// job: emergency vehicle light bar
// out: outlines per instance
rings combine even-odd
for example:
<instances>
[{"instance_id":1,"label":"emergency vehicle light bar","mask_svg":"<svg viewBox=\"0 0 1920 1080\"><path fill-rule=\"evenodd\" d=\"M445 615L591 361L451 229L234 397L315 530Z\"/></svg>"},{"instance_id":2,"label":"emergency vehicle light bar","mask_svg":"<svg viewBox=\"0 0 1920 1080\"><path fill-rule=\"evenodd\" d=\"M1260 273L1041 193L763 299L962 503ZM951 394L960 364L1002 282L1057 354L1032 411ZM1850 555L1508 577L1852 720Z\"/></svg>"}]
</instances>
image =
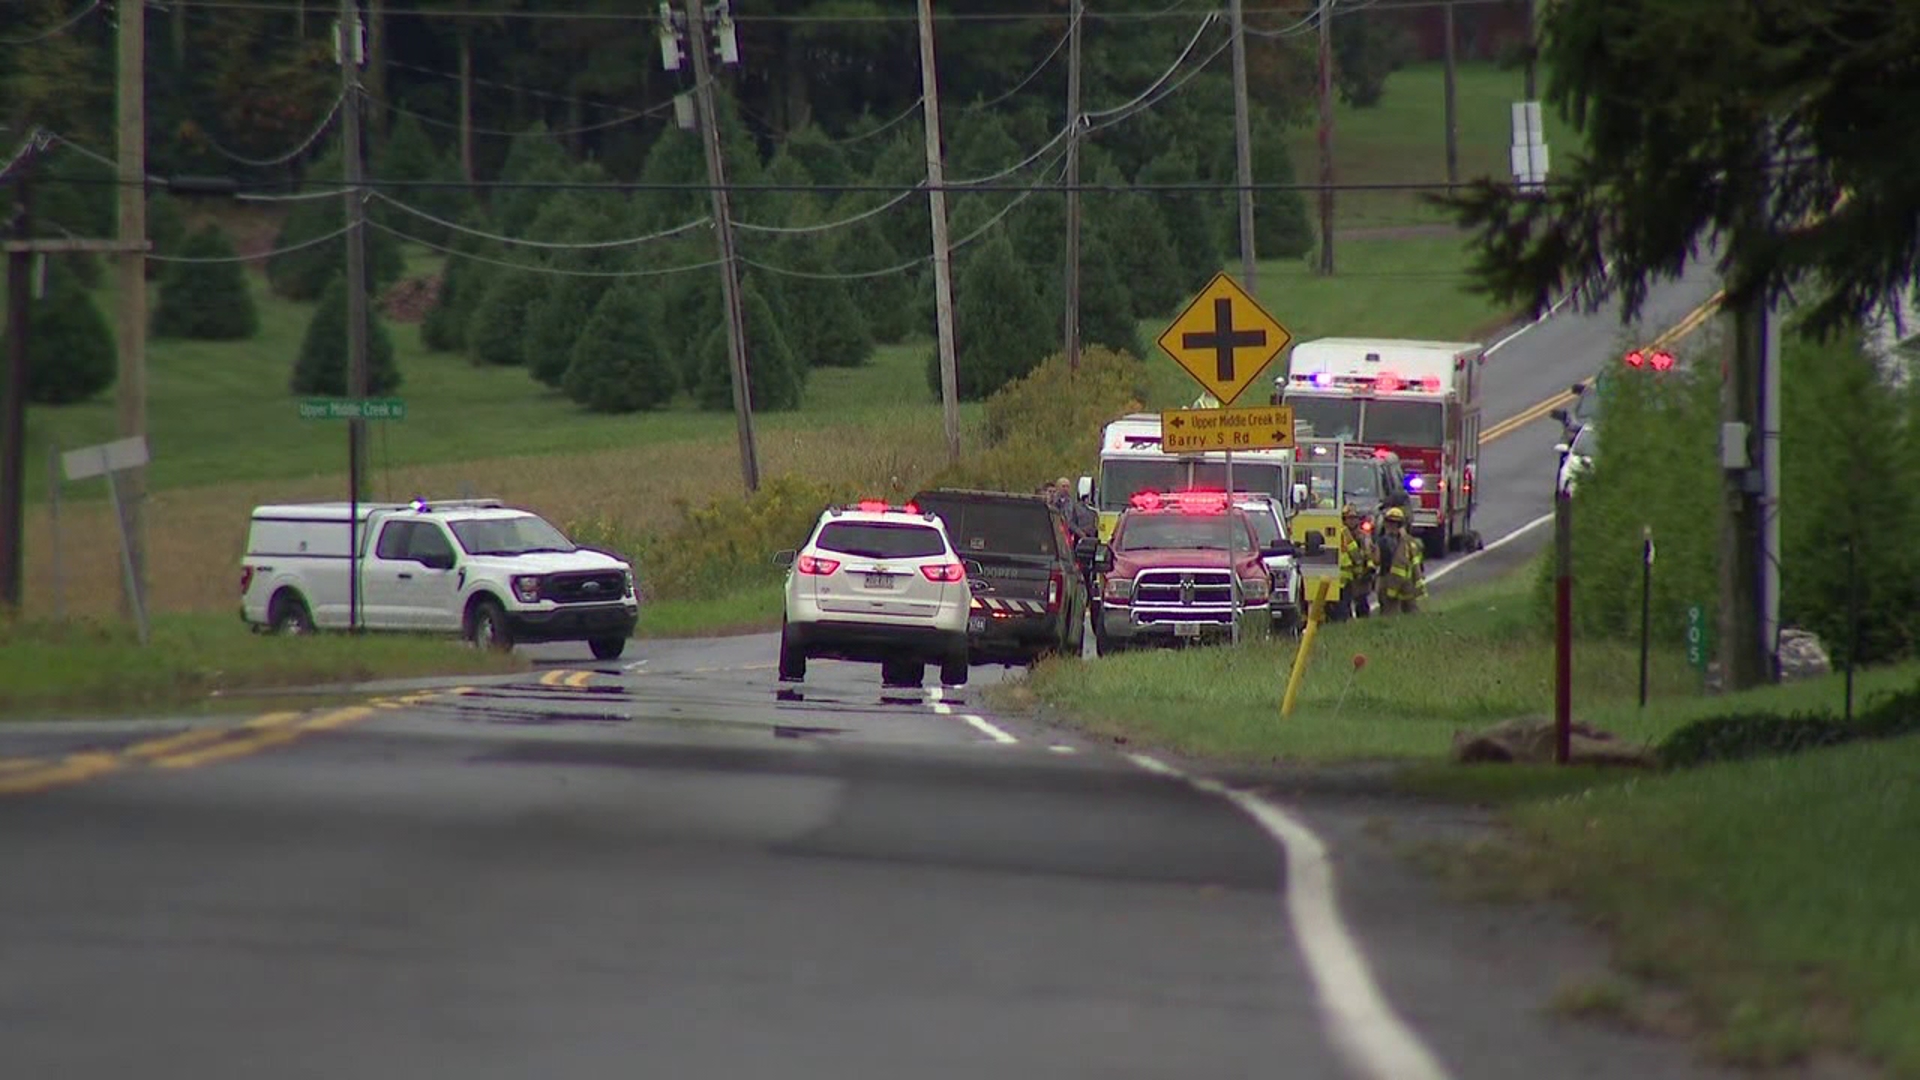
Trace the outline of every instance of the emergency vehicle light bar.
<instances>
[{"instance_id":1,"label":"emergency vehicle light bar","mask_svg":"<svg viewBox=\"0 0 1920 1080\"><path fill-rule=\"evenodd\" d=\"M1291 375L1292 382L1310 385L1315 388L1370 389L1380 392L1414 392L1439 393L1442 388L1439 376L1429 375L1407 380L1389 372L1373 376L1351 375L1337 375L1330 372L1322 371L1309 374Z\"/></svg>"}]
</instances>

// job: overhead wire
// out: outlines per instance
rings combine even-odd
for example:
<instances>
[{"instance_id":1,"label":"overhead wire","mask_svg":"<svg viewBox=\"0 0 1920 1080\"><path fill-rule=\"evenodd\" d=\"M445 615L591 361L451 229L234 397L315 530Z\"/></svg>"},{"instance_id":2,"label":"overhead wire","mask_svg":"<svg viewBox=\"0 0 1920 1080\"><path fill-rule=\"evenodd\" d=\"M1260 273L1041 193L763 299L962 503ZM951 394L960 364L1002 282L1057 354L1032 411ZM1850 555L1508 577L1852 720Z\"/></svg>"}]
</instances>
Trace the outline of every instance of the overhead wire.
<instances>
[{"instance_id":1,"label":"overhead wire","mask_svg":"<svg viewBox=\"0 0 1920 1080\"><path fill-rule=\"evenodd\" d=\"M270 158L258 159L248 157L227 149L209 135L203 135L204 141L219 154L243 165L260 168L269 168L287 164L309 151L338 117L347 94L343 91L334 101L325 114L309 134L290 150Z\"/></svg>"},{"instance_id":2,"label":"overhead wire","mask_svg":"<svg viewBox=\"0 0 1920 1080\"><path fill-rule=\"evenodd\" d=\"M580 277L623 278L654 276L712 268L723 265L724 260L717 260L683 266L632 270L584 270L554 266L541 266L495 258L430 242L369 217L364 223L396 238L443 254L512 270Z\"/></svg>"},{"instance_id":3,"label":"overhead wire","mask_svg":"<svg viewBox=\"0 0 1920 1080\"><path fill-rule=\"evenodd\" d=\"M925 190L925 185L917 185L906 189L884 203L836 221L804 226L772 226L737 220L733 222L734 227L745 231L787 235L800 235L824 232L852 225L885 212L906 199Z\"/></svg>"},{"instance_id":4,"label":"overhead wire","mask_svg":"<svg viewBox=\"0 0 1920 1080\"><path fill-rule=\"evenodd\" d=\"M557 242L493 233L445 219L378 191L370 191L370 197L400 210L410 215L455 232L505 245L560 251L595 251L632 247L680 235L693 229L712 224L712 218L707 216L663 230L641 236L600 241Z\"/></svg>"},{"instance_id":5,"label":"overhead wire","mask_svg":"<svg viewBox=\"0 0 1920 1080\"><path fill-rule=\"evenodd\" d=\"M65 33L93 14L104 6L104 0L91 0L75 12L57 23L34 34L20 38L0 38L0 46L9 47L28 46L46 41Z\"/></svg>"},{"instance_id":6,"label":"overhead wire","mask_svg":"<svg viewBox=\"0 0 1920 1080\"><path fill-rule=\"evenodd\" d=\"M352 229L352 225L344 225L327 233L284 247L256 253L206 257L173 256L149 253L144 257L149 260L164 263L211 264L245 263L269 259L318 246L344 236Z\"/></svg>"},{"instance_id":7,"label":"overhead wire","mask_svg":"<svg viewBox=\"0 0 1920 1080\"><path fill-rule=\"evenodd\" d=\"M1032 70L1010 89L992 99L962 106L961 112L983 111L1005 102L1020 92L1044 71L1070 41L1075 28L1085 15L1085 8L1082 4L1071 18L1068 28L1060 37L1049 51Z\"/></svg>"},{"instance_id":8,"label":"overhead wire","mask_svg":"<svg viewBox=\"0 0 1920 1080\"><path fill-rule=\"evenodd\" d=\"M1111 109L1084 111L1079 115L1082 119L1090 121L1125 111L1150 96L1174 74L1192 53L1205 33L1219 20L1218 12L1210 12L1202 18L1195 32L1174 62L1143 91L1133 99Z\"/></svg>"},{"instance_id":9,"label":"overhead wire","mask_svg":"<svg viewBox=\"0 0 1920 1080\"><path fill-rule=\"evenodd\" d=\"M583 11L579 10L387 7L387 16L417 18L429 21L482 20L515 20L569 22L613 22L658 25L658 13L637 7L633 10L611 11ZM915 23L920 16L914 12L835 13L831 14L735 12L729 17L737 24L796 24ZM988 12L933 11L931 18L936 22L976 23L1054 21L1064 18L1060 12L1029 9ZM192 0L193 7L214 10L247 10L295 13L306 9L296 0ZM1180 4L1158 11L1086 11L1088 19L1117 22L1152 21L1190 15ZM1296 14L1297 7L1248 9L1247 14ZM1508 3L1513 0L1460 0L1460 2ZM151 6L159 6L161 0L146 0Z\"/></svg>"},{"instance_id":10,"label":"overhead wire","mask_svg":"<svg viewBox=\"0 0 1920 1080\"><path fill-rule=\"evenodd\" d=\"M464 131L470 134L492 137L521 138L538 134L558 138L584 134L613 128L661 115L673 108L672 101L640 110L628 110L613 118L570 127L548 128L541 131L501 129L446 120L407 107L390 100L367 95L370 102L397 115L409 117L421 123L445 130Z\"/></svg>"}]
</instances>

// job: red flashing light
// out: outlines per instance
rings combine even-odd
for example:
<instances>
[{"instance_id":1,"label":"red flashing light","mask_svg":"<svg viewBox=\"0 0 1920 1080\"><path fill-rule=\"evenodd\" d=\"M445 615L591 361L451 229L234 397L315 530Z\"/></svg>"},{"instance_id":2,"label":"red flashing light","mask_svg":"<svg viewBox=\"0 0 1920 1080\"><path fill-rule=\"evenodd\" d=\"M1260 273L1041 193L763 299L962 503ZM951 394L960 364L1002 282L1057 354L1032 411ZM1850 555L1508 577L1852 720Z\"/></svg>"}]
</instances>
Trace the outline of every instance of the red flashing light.
<instances>
[{"instance_id":1,"label":"red flashing light","mask_svg":"<svg viewBox=\"0 0 1920 1080\"><path fill-rule=\"evenodd\" d=\"M1364 533L1370 533L1373 529L1373 523L1371 519L1362 520L1361 527L1361 531Z\"/></svg>"},{"instance_id":2,"label":"red flashing light","mask_svg":"<svg viewBox=\"0 0 1920 1080\"><path fill-rule=\"evenodd\" d=\"M1422 378L1421 383L1423 389L1428 392L1433 393L1439 392L1441 388L1441 381L1438 376L1429 375Z\"/></svg>"},{"instance_id":3,"label":"red flashing light","mask_svg":"<svg viewBox=\"0 0 1920 1080\"><path fill-rule=\"evenodd\" d=\"M1668 371L1675 365L1675 359L1671 353L1664 350L1658 350L1651 354L1650 362L1654 371Z\"/></svg>"},{"instance_id":4,"label":"red flashing light","mask_svg":"<svg viewBox=\"0 0 1920 1080\"><path fill-rule=\"evenodd\" d=\"M796 561L796 568L802 575L827 576L836 572L841 563L837 560L827 559L803 553Z\"/></svg>"},{"instance_id":5,"label":"red flashing light","mask_svg":"<svg viewBox=\"0 0 1920 1080\"><path fill-rule=\"evenodd\" d=\"M861 512L878 513L887 512L890 508L888 504L882 500L864 499L855 503L855 508Z\"/></svg>"},{"instance_id":6,"label":"red flashing light","mask_svg":"<svg viewBox=\"0 0 1920 1080\"><path fill-rule=\"evenodd\" d=\"M1398 376L1391 374L1381 374L1375 377L1374 385L1376 390L1383 392L1394 392L1402 388L1403 382Z\"/></svg>"},{"instance_id":7,"label":"red flashing light","mask_svg":"<svg viewBox=\"0 0 1920 1080\"><path fill-rule=\"evenodd\" d=\"M1627 353L1624 358L1626 365L1637 369L1646 366L1646 358L1641 350L1636 349Z\"/></svg>"},{"instance_id":8,"label":"red flashing light","mask_svg":"<svg viewBox=\"0 0 1920 1080\"><path fill-rule=\"evenodd\" d=\"M918 514L921 512L916 503L910 502L903 507L904 512L910 514Z\"/></svg>"},{"instance_id":9,"label":"red flashing light","mask_svg":"<svg viewBox=\"0 0 1920 1080\"><path fill-rule=\"evenodd\" d=\"M240 590L243 596L249 591L251 583L255 575L255 568L248 566L242 568L240 580Z\"/></svg>"},{"instance_id":10,"label":"red flashing light","mask_svg":"<svg viewBox=\"0 0 1920 1080\"><path fill-rule=\"evenodd\" d=\"M1394 452L1385 448L1376 448L1373 452L1374 458L1384 460L1394 456Z\"/></svg>"},{"instance_id":11,"label":"red flashing light","mask_svg":"<svg viewBox=\"0 0 1920 1080\"><path fill-rule=\"evenodd\" d=\"M920 571L930 582L951 583L959 583L965 579L965 571L963 565L958 562L920 566Z\"/></svg>"},{"instance_id":12,"label":"red flashing light","mask_svg":"<svg viewBox=\"0 0 1920 1080\"><path fill-rule=\"evenodd\" d=\"M1157 492L1149 491L1141 491L1133 494L1128 501L1133 509L1150 511L1159 509L1162 504L1161 498Z\"/></svg>"}]
</instances>

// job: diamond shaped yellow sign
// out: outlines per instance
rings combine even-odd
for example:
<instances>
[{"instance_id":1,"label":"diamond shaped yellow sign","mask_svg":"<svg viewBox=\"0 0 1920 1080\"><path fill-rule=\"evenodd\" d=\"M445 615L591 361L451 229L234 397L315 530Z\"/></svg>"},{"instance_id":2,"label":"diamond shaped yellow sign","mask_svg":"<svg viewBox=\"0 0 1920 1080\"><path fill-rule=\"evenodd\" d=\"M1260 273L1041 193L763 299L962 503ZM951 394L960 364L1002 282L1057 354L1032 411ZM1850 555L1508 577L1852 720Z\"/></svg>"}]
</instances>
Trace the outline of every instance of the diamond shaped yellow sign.
<instances>
[{"instance_id":1,"label":"diamond shaped yellow sign","mask_svg":"<svg viewBox=\"0 0 1920 1080\"><path fill-rule=\"evenodd\" d=\"M1224 407L1231 405L1291 341L1291 333L1224 271L1201 290L1158 339L1158 345Z\"/></svg>"}]
</instances>

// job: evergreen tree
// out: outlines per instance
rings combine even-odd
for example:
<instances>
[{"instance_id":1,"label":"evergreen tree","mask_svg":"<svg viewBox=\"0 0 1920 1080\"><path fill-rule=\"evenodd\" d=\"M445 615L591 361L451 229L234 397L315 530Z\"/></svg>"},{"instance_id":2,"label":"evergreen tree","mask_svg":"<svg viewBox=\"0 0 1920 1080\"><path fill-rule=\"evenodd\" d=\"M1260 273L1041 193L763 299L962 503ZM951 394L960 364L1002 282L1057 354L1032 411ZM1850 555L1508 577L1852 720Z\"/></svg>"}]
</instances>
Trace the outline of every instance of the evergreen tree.
<instances>
[{"instance_id":1,"label":"evergreen tree","mask_svg":"<svg viewBox=\"0 0 1920 1080\"><path fill-rule=\"evenodd\" d=\"M386 180L428 182L432 186L383 188L387 195L444 221L457 222L467 213L469 200L460 188L439 185L461 179L457 164L439 150L417 120L406 114L396 115L384 141L372 154L370 172ZM454 233L446 226L380 202L368 208L379 219L429 244L446 245Z\"/></svg>"},{"instance_id":2,"label":"evergreen tree","mask_svg":"<svg viewBox=\"0 0 1920 1080\"><path fill-rule=\"evenodd\" d=\"M117 370L116 344L110 327L77 274L69 267L54 259L47 264L47 286L43 296L32 302L28 338L28 401L44 405L67 405L89 400L113 385Z\"/></svg>"},{"instance_id":3,"label":"evergreen tree","mask_svg":"<svg viewBox=\"0 0 1920 1080\"><path fill-rule=\"evenodd\" d=\"M336 275L322 294L307 327L289 384L293 394L341 396L347 395L348 341L347 283L344 275ZM368 390L374 396L389 394L398 389L402 381L390 335L370 296L365 308L367 319Z\"/></svg>"},{"instance_id":4,"label":"evergreen tree","mask_svg":"<svg viewBox=\"0 0 1920 1080\"><path fill-rule=\"evenodd\" d=\"M616 278L599 276L620 269L626 252L619 248L600 247L575 250L546 250L540 261L554 272L544 275L526 309L522 339L523 361L535 379L549 386L561 386L576 343L592 310ZM630 233L630 208L620 199L583 191L562 192L544 207L529 228L530 238L549 243L599 244ZM578 170L583 179L605 177L596 166Z\"/></svg>"},{"instance_id":5,"label":"evergreen tree","mask_svg":"<svg viewBox=\"0 0 1920 1080\"><path fill-rule=\"evenodd\" d=\"M489 261L503 259L497 243L480 238L475 232L496 232L490 214L477 202L470 204L460 224L470 231L454 231L448 246L456 253L446 257L442 270L440 288L434 305L427 313L422 326L422 337L428 348L445 352L459 352L468 349L468 332L474 312L496 273L504 269Z\"/></svg>"},{"instance_id":6,"label":"evergreen tree","mask_svg":"<svg viewBox=\"0 0 1920 1080\"><path fill-rule=\"evenodd\" d=\"M1263 259L1297 259L1315 249L1315 232L1310 222L1304 193L1292 190L1264 190L1255 192L1255 224L1257 253ZM1292 184L1297 177L1287 144L1285 127L1264 110L1259 110L1263 123L1253 132L1252 165L1256 181L1263 183Z\"/></svg>"},{"instance_id":7,"label":"evergreen tree","mask_svg":"<svg viewBox=\"0 0 1920 1080\"><path fill-rule=\"evenodd\" d=\"M1127 284L1134 316L1139 319L1168 317L1186 296L1182 272L1165 220L1148 198L1138 194L1105 197L1091 219L1121 279Z\"/></svg>"},{"instance_id":8,"label":"evergreen tree","mask_svg":"<svg viewBox=\"0 0 1920 1080\"><path fill-rule=\"evenodd\" d=\"M713 328L723 325L725 317L721 284L718 276L713 270L703 269L669 276L663 289L659 336L680 374L682 387L697 396L705 379L703 349ZM689 264L698 264L689 244L682 244L680 255Z\"/></svg>"},{"instance_id":9,"label":"evergreen tree","mask_svg":"<svg viewBox=\"0 0 1920 1080\"><path fill-rule=\"evenodd\" d=\"M572 167L561 144L548 134L545 124L536 123L513 142L501 170L500 179L503 183L550 184L572 179ZM494 217L500 233L509 236L523 236L542 209L557 193L548 187L502 187L494 189L492 204Z\"/></svg>"},{"instance_id":10,"label":"evergreen tree","mask_svg":"<svg viewBox=\"0 0 1920 1080\"><path fill-rule=\"evenodd\" d=\"M570 398L594 412L617 413L653 410L668 404L679 387L679 375L662 347L657 330L651 292L637 279L628 279L604 291L583 327L564 375L564 390Z\"/></svg>"},{"instance_id":11,"label":"evergreen tree","mask_svg":"<svg viewBox=\"0 0 1920 1080\"><path fill-rule=\"evenodd\" d=\"M563 388L589 319L618 279L556 274L547 277L539 295L526 312L522 351L525 365L536 380L550 387Z\"/></svg>"},{"instance_id":12,"label":"evergreen tree","mask_svg":"<svg viewBox=\"0 0 1920 1080\"><path fill-rule=\"evenodd\" d=\"M1190 294L1205 285L1223 266L1223 258L1216 239L1213 210L1206 203L1204 195L1179 192L1159 192L1156 204L1172 242L1171 253L1178 262L1182 294ZM1191 151L1175 147L1143 168L1136 180L1142 184L1181 184L1197 182L1198 176Z\"/></svg>"},{"instance_id":13,"label":"evergreen tree","mask_svg":"<svg viewBox=\"0 0 1920 1080\"><path fill-rule=\"evenodd\" d=\"M1079 320L1083 348L1099 344L1140 359L1144 354L1129 289L1103 237L1096 231L1083 232L1081 250L1081 288Z\"/></svg>"},{"instance_id":14,"label":"evergreen tree","mask_svg":"<svg viewBox=\"0 0 1920 1080\"><path fill-rule=\"evenodd\" d=\"M805 373L796 360L774 313L758 289L747 283L742 288L742 301L745 315L750 404L757 413L797 409L801 401ZM731 372L726 326L721 324L709 331L700 349L702 377L696 394L701 407L712 411L732 408Z\"/></svg>"},{"instance_id":15,"label":"evergreen tree","mask_svg":"<svg viewBox=\"0 0 1920 1080\"><path fill-rule=\"evenodd\" d=\"M546 284L543 275L531 270L512 269L492 276L473 311L467 330L467 351L476 363L494 366L515 366L525 361L522 338L529 309Z\"/></svg>"},{"instance_id":16,"label":"evergreen tree","mask_svg":"<svg viewBox=\"0 0 1920 1080\"><path fill-rule=\"evenodd\" d=\"M1042 306L1031 273L1016 259L1011 242L998 230L980 242L980 248L966 264L958 280L955 301L956 358L958 393L963 400L982 400L1004 384L1027 373L1045 356L1058 329ZM928 360L929 385L937 396L940 383L937 349Z\"/></svg>"},{"instance_id":17,"label":"evergreen tree","mask_svg":"<svg viewBox=\"0 0 1920 1080\"><path fill-rule=\"evenodd\" d=\"M911 269L893 273L877 273L907 261L890 243L880 221L882 215L846 225L843 241L835 247L835 269L842 273L868 275L852 279L848 283L856 302L867 317L870 332L875 342L891 344L902 340L920 326L915 314L915 278ZM855 202L844 198L833 212L833 218L838 221L853 216ZM897 207L886 213L902 213Z\"/></svg>"},{"instance_id":18,"label":"evergreen tree","mask_svg":"<svg viewBox=\"0 0 1920 1080\"><path fill-rule=\"evenodd\" d=\"M818 126L810 123L788 136L781 153L795 157L817 185L830 186L846 184L854 178L854 174L841 147L830 140Z\"/></svg>"},{"instance_id":19,"label":"evergreen tree","mask_svg":"<svg viewBox=\"0 0 1920 1080\"><path fill-rule=\"evenodd\" d=\"M259 331L259 318L242 265L234 259L236 251L222 229L210 225L193 234L180 249L181 258L227 261L169 263L151 319L152 332L159 337L207 340L238 340L252 337Z\"/></svg>"},{"instance_id":20,"label":"evergreen tree","mask_svg":"<svg viewBox=\"0 0 1920 1080\"><path fill-rule=\"evenodd\" d=\"M768 300L775 308L797 362L804 367L856 367L865 364L873 352L873 337L849 280L835 278L838 246L834 232L789 235L781 239L771 256L776 265L794 272L778 282L779 303ZM810 202L797 203L788 224L792 228L819 224L819 214Z\"/></svg>"},{"instance_id":21,"label":"evergreen tree","mask_svg":"<svg viewBox=\"0 0 1920 1080\"><path fill-rule=\"evenodd\" d=\"M639 177L644 186L634 196L644 231L656 231L711 215L710 193L694 186L677 189L658 185L704 185L707 181L706 161L699 136L675 127L669 127L661 133L648 152Z\"/></svg>"},{"instance_id":22,"label":"evergreen tree","mask_svg":"<svg viewBox=\"0 0 1920 1080\"><path fill-rule=\"evenodd\" d=\"M267 278L274 292L288 300L309 301L317 298L346 263L345 236L336 235L324 241L319 239L340 232L347 223L344 196L303 199L293 203L272 246L284 253L267 260ZM399 279L404 272L404 258L394 237L380 228L365 228L365 245L370 284L376 291ZM305 189L310 192L337 187L343 172L342 158L337 145L309 169Z\"/></svg>"}]
</instances>

